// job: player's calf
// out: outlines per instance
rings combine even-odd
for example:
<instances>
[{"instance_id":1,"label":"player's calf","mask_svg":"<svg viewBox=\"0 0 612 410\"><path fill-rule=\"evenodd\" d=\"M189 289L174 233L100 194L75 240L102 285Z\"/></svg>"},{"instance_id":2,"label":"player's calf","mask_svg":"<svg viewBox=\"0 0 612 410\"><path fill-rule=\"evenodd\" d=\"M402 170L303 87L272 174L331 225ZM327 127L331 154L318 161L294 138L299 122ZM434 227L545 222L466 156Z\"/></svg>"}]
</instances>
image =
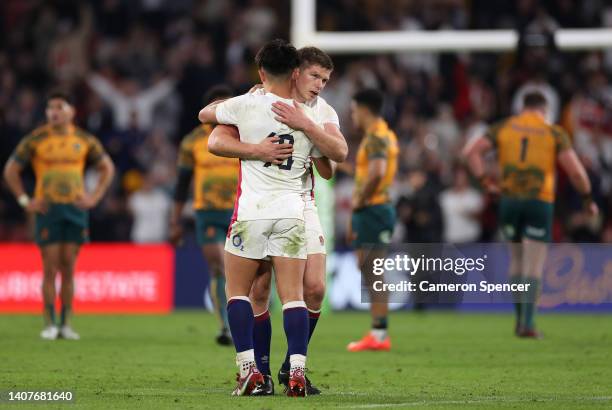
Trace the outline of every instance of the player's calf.
<instances>
[{"instance_id":1,"label":"player's calf","mask_svg":"<svg viewBox=\"0 0 612 410\"><path fill-rule=\"evenodd\" d=\"M284 325L287 337L290 362L289 379L287 393L288 396L297 397L304 397L306 394L306 385L305 374L306 356L308 337L308 319L306 306L303 301L295 301L286 303L283 307Z\"/></svg>"},{"instance_id":2,"label":"player's calf","mask_svg":"<svg viewBox=\"0 0 612 410\"><path fill-rule=\"evenodd\" d=\"M253 347L253 313L250 302L246 296L234 296L229 299L228 304L228 317L230 328L232 332L233 340L237 352L236 359L236 364L239 368L239 373L237 378L238 384L231 395L252 395L258 393L263 383L263 377L256 366Z\"/></svg>"}]
</instances>

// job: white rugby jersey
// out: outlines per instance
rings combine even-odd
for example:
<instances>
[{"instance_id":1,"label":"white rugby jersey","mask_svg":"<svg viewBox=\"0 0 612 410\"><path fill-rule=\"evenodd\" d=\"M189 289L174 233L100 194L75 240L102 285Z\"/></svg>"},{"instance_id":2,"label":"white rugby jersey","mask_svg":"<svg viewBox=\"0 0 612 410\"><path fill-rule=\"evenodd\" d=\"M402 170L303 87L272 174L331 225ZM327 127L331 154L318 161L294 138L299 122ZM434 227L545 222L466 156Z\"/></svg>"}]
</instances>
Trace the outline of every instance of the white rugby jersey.
<instances>
[{"instance_id":1,"label":"white rugby jersey","mask_svg":"<svg viewBox=\"0 0 612 410\"><path fill-rule=\"evenodd\" d=\"M323 126L329 123L334 124L340 129L339 118L334 108L330 105L321 97L317 96L316 98L305 103L305 105L313 110L314 116L314 120L318 125ZM314 201L314 181L313 166L311 162L308 172L304 174L303 183L303 190L306 195L305 199L307 200ZM315 146L313 149L313 157L320 157L322 156Z\"/></svg>"},{"instance_id":2,"label":"white rugby jersey","mask_svg":"<svg viewBox=\"0 0 612 410\"><path fill-rule=\"evenodd\" d=\"M293 155L278 166L258 160L241 160L238 192L232 220L248 220L293 218L303 220L304 201L302 200L304 175L309 172L308 168L309 156L313 155L313 144L303 132L292 129L275 119L271 107L274 102L279 101L292 105L294 100L284 99L271 93L253 93L231 98L217 105L216 116L218 123L238 126L241 141L249 143L258 143L267 137L276 135L284 142L293 144ZM312 108L303 106L307 115L316 122Z\"/></svg>"},{"instance_id":3,"label":"white rugby jersey","mask_svg":"<svg viewBox=\"0 0 612 410\"><path fill-rule=\"evenodd\" d=\"M305 103L305 105L313 109L316 120L315 120L319 125L323 126L324 124L331 123L339 127L340 129L339 119L337 114L334 108L330 105L322 97L318 96L312 100Z\"/></svg>"}]
</instances>

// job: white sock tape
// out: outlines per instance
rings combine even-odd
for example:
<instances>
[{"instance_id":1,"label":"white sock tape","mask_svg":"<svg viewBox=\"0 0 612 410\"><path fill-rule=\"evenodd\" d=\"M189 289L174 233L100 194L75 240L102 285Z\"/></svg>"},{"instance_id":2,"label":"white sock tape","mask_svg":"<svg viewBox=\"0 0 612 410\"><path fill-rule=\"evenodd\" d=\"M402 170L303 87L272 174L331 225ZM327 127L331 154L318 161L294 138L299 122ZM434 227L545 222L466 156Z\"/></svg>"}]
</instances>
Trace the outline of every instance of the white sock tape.
<instances>
[{"instance_id":1,"label":"white sock tape","mask_svg":"<svg viewBox=\"0 0 612 410\"><path fill-rule=\"evenodd\" d=\"M285 303L282 307L282 309L283 311L287 309L296 308L307 308L307 307L304 301L292 301Z\"/></svg>"},{"instance_id":2,"label":"white sock tape","mask_svg":"<svg viewBox=\"0 0 612 410\"><path fill-rule=\"evenodd\" d=\"M233 300L242 300L248 302L250 304L251 302L248 296L235 296L228 299L228 303Z\"/></svg>"}]
</instances>

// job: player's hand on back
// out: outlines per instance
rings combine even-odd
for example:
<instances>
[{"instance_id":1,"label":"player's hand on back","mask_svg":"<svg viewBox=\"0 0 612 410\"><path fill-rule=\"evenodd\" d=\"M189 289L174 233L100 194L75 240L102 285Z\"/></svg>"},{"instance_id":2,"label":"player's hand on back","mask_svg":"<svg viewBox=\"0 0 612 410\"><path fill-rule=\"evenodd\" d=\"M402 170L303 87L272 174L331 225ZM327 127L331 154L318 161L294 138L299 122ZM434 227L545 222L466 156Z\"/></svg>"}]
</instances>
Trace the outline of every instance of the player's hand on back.
<instances>
[{"instance_id":1,"label":"player's hand on back","mask_svg":"<svg viewBox=\"0 0 612 410\"><path fill-rule=\"evenodd\" d=\"M250 89L249 89L248 93L251 94L252 94L263 88L263 84L256 84Z\"/></svg>"},{"instance_id":2,"label":"player's hand on back","mask_svg":"<svg viewBox=\"0 0 612 410\"><path fill-rule=\"evenodd\" d=\"M48 208L48 204L42 199L32 198L29 202L25 209L28 213L29 212L44 214L47 212Z\"/></svg>"},{"instance_id":3,"label":"player's hand on back","mask_svg":"<svg viewBox=\"0 0 612 410\"><path fill-rule=\"evenodd\" d=\"M272 104L272 112L276 115L275 119L280 122L281 122L295 130L303 130L307 128L312 124L312 120L308 117L302 107L298 103L294 101L292 106L281 101L277 101Z\"/></svg>"},{"instance_id":4,"label":"player's hand on back","mask_svg":"<svg viewBox=\"0 0 612 410\"><path fill-rule=\"evenodd\" d=\"M281 164L293 154L293 145L289 143L279 143L280 139L276 136L272 137L266 138L258 144L255 145L255 154L256 158L264 162L270 162L273 164Z\"/></svg>"},{"instance_id":5,"label":"player's hand on back","mask_svg":"<svg viewBox=\"0 0 612 410\"><path fill-rule=\"evenodd\" d=\"M98 202L98 199L91 195L86 193L81 193L77 198L74 203L74 205L83 210L88 210L96 206Z\"/></svg>"}]
</instances>

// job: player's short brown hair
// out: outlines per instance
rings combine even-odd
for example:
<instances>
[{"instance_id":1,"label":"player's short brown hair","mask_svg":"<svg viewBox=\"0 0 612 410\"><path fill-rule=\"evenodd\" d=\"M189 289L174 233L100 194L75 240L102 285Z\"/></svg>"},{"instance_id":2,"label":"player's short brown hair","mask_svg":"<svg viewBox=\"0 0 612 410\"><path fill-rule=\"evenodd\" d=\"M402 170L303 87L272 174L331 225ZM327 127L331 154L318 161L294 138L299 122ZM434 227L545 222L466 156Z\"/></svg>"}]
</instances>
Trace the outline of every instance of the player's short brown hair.
<instances>
[{"instance_id":1,"label":"player's short brown hair","mask_svg":"<svg viewBox=\"0 0 612 410\"><path fill-rule=\"evenodd\" d=\"M318 65L328 70L333 71L334 67L333 62L329 55L322 50L316 47L303 47L298 50L298 54L300 62L300 66L304 67L308 67L314 65Z\"/></svg>"},{"instance_id":2,"label":"player's short brown hair","mask_svg":"<svg viewBox=\"0 0 612 410\"><path fill-rule=\"evenodd\" d=\"M70 105L74 105L74 102L72 96L66 90L59 88L55 88L48 92L46 100L48 102L53 99L59 99L64 101L68 104Z\"/></svg>"},{"instance_id":3,"label":"player's short brown hair","mask_svg":"<svg viewBox=\"0 0 612 410\"><path fill-rule=\"evenodd\" d=\"M526 94L523 99L523 104L525 108L541 108L546 107L548 102L545 97L541 92L537 91L533 91Z\"/></svg>"}]
</instances>

